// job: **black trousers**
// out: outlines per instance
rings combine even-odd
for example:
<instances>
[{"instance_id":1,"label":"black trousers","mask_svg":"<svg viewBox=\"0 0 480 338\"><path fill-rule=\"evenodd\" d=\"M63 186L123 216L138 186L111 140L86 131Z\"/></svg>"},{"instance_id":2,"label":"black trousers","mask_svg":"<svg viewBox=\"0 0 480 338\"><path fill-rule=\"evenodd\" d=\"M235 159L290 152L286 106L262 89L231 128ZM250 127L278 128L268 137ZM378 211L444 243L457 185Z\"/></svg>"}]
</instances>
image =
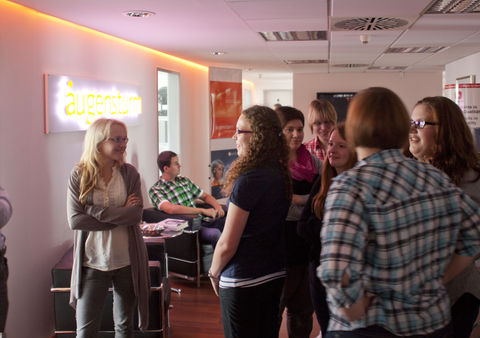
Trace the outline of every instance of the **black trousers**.
<instances>
[{"instance_id":1,"label":"black trousers","mask_svg":"<svg viewBox=\"0 0 480 338\"><path fill-rule=\"evenodd\" d=\"M8 303L7 281L9 272L8 269L7 259L2 255L0 255L0 332L5 332L5 325L7 317L8 308L9 302Z\"/></svg>"},{"instance_id":2,"label":"black trousers","mask_svg":"<svg viewBox=\"0 0 480 338\"><path fill-rule=\"evenodd\" d=\"M480 301L476 297L469 293L465 293L451 307L452 321L454 333L455 338L469 338L479 311Z\"/></svg>"},{"instance_id":3,"label":"black trousers","mask_svg":"<svg viewBox=\"0 0 480 338\"><path fill-rule=\"evenodd\" d=\"M316 274L316 270L317 266L316 262L310 260L309 265L309 281L310 291L312 302L313 307L316 315L317 320L321 329L322 337L325 337L327 332L330 315L329 309L327 301L327 296L325 288L319 279Z\"/></svg>"},{"instance_id":4,"label":"black trousers","mask_svg":"<svg viewBox=\"0 0 480 338\"><path fill-rule=\"evenodd\" d=\"M331 331L327 332L326 338L378 338L401 337L392 334L387 330L379 326L370 326L366 328L359 329L352 331ZM457 338L453 334L452 326L451 323L444 327L434 332L426 335L421 335L407 336L410 338Z\"/></svg>"},{"instance_id":5,"label":"black trousers","mask_svg":"<svg viewBox=\"0 0 480 338\"><path fill-rule=\"evenodd\" d=\"M267 283L252 287L244 288L221 288L219 292L224 333L226 338L269 338L278 337L279 331L278 314L279 304L284 282L284 278L279 278Z\"/></svg>"}]
</instances>

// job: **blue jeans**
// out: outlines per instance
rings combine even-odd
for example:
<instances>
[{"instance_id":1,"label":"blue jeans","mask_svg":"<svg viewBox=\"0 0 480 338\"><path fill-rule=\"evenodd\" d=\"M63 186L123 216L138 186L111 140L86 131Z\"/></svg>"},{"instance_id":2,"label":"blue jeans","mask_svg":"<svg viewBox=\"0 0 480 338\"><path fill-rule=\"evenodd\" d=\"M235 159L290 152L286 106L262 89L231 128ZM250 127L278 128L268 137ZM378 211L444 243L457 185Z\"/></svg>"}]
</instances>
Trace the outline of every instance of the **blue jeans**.
<instances>
[{"instance_id":1,"label":"blue jeans","mask_svg":"<svg viewBox=\"0 0 480 338\"><path fill-rule=\"evenodd\" d=\"M77 330L77 338L87 338L96 337L101 321L105 299L109 288L113 283L113 314L115 326L115 338L129 338L133 337L133 318L136 301L133 285L131 267L128 266L123 268L110 271L102 271L85 267L82 268L81 292L80 297L77 302L76 312Z\"/></svg>"},{"instance_id":2,"label":"blue jeans","mask_svg":"<svg viewBox=\"0 0 480 338\"><path fill-rule=\"evenodd\" d=\"M225 215L224 217L218 218L211 222L202 221L199 234L200 242L203 244L211 244L215 248L216 244L218 241L222 233L225 221Z\"/></svg>"}]
</instances>

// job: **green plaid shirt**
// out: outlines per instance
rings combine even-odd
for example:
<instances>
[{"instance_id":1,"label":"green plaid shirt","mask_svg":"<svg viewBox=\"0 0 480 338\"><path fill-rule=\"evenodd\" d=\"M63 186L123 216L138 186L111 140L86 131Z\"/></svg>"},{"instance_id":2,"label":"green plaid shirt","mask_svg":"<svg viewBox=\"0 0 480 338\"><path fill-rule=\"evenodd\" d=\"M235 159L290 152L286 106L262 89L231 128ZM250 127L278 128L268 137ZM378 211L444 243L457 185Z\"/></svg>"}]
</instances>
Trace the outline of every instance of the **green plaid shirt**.
<instances>
[{"instance_id":1,"label":"green plaid shirt","mask_svg":"<svg viewBox=\"0 0 480 338\"><path fill-rule=\"evenodd\" d=\"M160 209L160 205L164 202L169 202L176 205L181 205L191 207L196 207L194 201L194 200L202 195L203 191L188 178L182 176L178 176L172 181L167 181L161 178L150 188L149 193L150 199L153 205L158 209Z\"/></svg>"}]
</instances>

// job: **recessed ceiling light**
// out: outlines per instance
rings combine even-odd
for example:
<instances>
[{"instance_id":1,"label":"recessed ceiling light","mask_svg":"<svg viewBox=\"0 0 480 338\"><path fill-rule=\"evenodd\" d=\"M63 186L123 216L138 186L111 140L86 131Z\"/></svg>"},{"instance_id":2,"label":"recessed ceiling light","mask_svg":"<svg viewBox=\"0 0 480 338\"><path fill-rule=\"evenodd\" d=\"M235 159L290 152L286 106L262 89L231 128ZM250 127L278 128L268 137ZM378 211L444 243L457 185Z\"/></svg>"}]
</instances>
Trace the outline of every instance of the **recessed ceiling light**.
<instances>
[{"instance_id":1,"label":"recessed ceiling light","mask_svg":"<svg viewBox=\"0 0 480 338\"><path fill-rule=\"evenodd\" d=\"M212 55L216 56L220 56L226 54L226 52L220 51L215 51L211 53Z\"/></svg>"},{"instance_id":2,"label":"recessed ceiling light","mask_svg":"<svg viewBox=\"0 0 480 338\"><path fill-rule=\"evenodd\" d=\"M152 16L156 14L156 13L150 11L140 10L133 10L131 11L127 11L123 13L125 15L130 17L141 18Z\"/></svg>"}]
</instances>

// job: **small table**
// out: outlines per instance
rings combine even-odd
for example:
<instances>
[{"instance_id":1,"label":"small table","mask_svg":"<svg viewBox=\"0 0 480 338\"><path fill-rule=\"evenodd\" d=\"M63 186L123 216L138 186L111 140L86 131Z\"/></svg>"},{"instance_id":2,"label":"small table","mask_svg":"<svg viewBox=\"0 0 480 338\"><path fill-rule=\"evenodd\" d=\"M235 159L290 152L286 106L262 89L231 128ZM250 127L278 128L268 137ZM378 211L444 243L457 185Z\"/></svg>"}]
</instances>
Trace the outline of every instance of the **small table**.
<instances>
[{"instance_id":1,"label":"small table","mask_svg":"<svg viewBox=\"0 0 480 338\"><path fill-rule=\"evenodd\" d=\"M165 239L172 238L179 236L183 233L183 229L178 231L167 230L163 230L158 236L143 236L143 239L146 245L149 259L161 261L165 262L166 277L168 278L168 256L165 249ZM169 288L173 291L179 294L181 293L181 289L177 288Z\"/></svg>"}]
</instances>

